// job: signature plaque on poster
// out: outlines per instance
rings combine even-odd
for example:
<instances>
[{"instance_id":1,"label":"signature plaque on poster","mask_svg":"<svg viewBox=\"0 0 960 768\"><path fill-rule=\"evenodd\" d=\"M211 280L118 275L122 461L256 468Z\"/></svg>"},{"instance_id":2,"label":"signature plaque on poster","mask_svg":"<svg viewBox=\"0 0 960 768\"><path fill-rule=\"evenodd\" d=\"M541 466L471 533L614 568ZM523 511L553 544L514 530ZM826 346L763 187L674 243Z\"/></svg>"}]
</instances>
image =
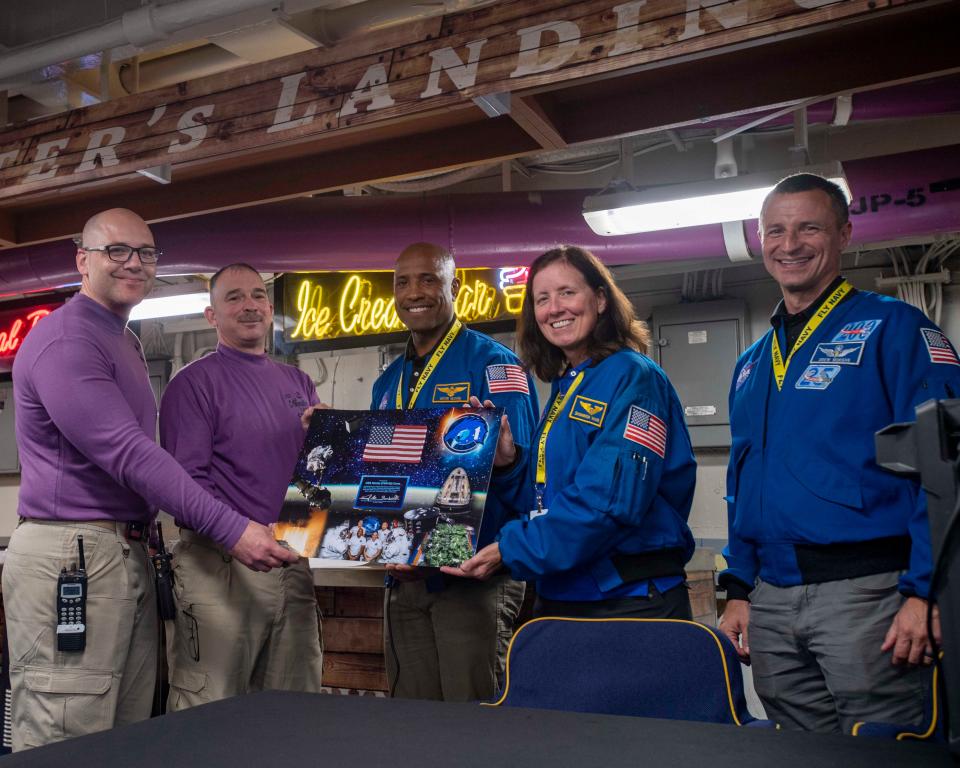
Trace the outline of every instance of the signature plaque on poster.
<instances>
[{"instance_id":1,"label":"signature plaque on poster","mask_svg":"<svg viewBox=\"0 0 960 768\"><path fill-rule=\"evenodd\" d=\"M432 409L371 411L319 410L314 413L304 445L296 464L276 530L277 538L323 567L348 567L391 563L433 567L457 565L475 553L499 431L502 409Z\"/></svg>"}]
</instances>

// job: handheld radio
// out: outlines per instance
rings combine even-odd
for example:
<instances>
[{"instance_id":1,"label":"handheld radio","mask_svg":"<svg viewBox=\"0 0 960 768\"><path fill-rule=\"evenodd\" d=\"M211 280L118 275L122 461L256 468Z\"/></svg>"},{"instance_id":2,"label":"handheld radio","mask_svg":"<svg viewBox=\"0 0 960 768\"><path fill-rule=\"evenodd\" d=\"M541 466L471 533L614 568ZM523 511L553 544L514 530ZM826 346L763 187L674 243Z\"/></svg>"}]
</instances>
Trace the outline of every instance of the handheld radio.
<instances>
[{"instance_id":1,"label":"handheld radio","mask_svg":"<svg viewBox=\"0 0 960 768\"><path fill-rule=\"evenodd\" d=\"M172 563L172 555L166 551L160 521L156 523L158 543L156 553L151 557L154 568L159 614L162 621L166 621L174 619L176 615L176 605L173 590Z\"/></svg>"},{"instance_id":2,"label":"handheld radio","mask_svg":"<svg viewBox=\"0 0 960 768\"><path fill-rule=\"evenodd\" d=\"M57 590L57 650L64 652L80 652L84 650L86 637L86 618L85 613L87 593L87 579L82 535L77 535L77 541L79 560L79 569L76 563L72 564L70 570L63 568L58 579Z\"/></svg>"}]
</instances>

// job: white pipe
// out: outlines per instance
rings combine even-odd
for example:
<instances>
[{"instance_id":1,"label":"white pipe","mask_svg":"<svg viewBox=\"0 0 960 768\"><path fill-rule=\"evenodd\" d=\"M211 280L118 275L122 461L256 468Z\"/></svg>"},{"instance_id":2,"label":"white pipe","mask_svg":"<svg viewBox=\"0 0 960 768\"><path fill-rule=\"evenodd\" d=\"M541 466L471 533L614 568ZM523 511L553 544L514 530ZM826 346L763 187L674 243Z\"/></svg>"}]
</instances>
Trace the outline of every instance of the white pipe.
<instances>
[{"instance_id":1,"label":"white pipe","mask_svg":"<svg viewBox=\"0 0 960 768\"><path fill-rule=\"evenodd\" d=\"M160 6L149 5L124 13L122 17L97 28L82 31L31 46L10 51L0 56L0 83L9 78L79 57L129 44L141 46L160 41L179 30L252 9L274 4L274 0L183 0L179 2Z\"/></svg>"}]
</instances>

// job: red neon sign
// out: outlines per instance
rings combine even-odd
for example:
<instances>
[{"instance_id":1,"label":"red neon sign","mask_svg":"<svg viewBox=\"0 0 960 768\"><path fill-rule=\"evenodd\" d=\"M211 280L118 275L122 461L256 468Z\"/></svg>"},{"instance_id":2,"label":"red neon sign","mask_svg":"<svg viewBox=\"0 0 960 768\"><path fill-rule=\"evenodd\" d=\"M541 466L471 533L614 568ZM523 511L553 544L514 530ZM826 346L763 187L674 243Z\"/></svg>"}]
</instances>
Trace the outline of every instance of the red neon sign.
<instances>
[{"instance_id":1,"label":"red neon sign","mask_svg":"<svg viewBox=\"0 0 960 768\"><path fill-rule=\"evenodd\" d=\"M40 320L50 314L59 305L49 305L38 307L32 307L0 313L0 358L10 358L14 357L26 336Z\"/></svg>"}]
</instances>

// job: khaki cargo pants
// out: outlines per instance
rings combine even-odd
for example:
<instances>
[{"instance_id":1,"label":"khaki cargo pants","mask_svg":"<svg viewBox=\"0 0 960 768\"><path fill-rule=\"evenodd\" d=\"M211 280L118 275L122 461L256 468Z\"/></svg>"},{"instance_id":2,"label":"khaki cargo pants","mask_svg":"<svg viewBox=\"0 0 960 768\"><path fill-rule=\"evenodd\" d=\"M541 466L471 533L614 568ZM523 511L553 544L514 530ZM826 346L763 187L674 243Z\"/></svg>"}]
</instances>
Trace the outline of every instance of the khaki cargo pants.
<instances>
[{"instance_id":1,"label":"khaki cargo pants","mask_svg":"<svg viewBox=\"0 0 960 768\"><path fill-rule=\"evenodd\" d=\"M126 541L124 523L75 523L23 520L14 532L7 551L2 580L10 656L12 734L14 751L29 748L150 718L153 703L158 647L158 625L153 572L143 543ZM59 570L77 562L77 534L83 535L88 584L85 651L68 653L56 651L56 595Z\"/></svg>"},{"instance_id":2,"label":"khaki cargo pants","mask_svg":"<svg viewBox=\"0 0 960 768\"><path fill-rule=\"evenodd\" d=\"M173 551L174 588L178 609L176 620L167 624L170 686L167 711L175 711L236 695L266 689L315 692L321 688L322 658L317 607L312 576L306 559L266 573L252 571L228 555L210 539L183 528Z\"/></svg>"}]
</instances>

